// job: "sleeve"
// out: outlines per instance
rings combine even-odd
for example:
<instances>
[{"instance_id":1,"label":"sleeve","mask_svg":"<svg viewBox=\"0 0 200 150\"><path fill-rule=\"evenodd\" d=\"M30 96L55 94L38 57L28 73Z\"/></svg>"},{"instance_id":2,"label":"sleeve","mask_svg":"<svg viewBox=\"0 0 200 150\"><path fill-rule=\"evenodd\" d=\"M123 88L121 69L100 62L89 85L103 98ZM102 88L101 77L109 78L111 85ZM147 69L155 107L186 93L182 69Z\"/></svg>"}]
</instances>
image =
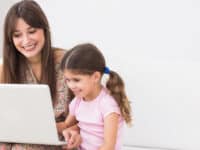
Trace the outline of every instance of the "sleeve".
<instances>
[{"instance_id":1,"label":"sleeve","mask_svg":"<svg viewBox=\"0 0 200 150\"><path fill-rule=\"evenodd\" d=\"M116 101L112 96L108 95L106 96L102 99L102 100L100 104L101 111L104 118L110 114L114 112L120 115L121 113L120 114L120 109Z\"/></svg>"},{"instance_id":2,"label":"sleeve","mask_svg":"<svg viewBox=\"0 0 200 150\"><path fill-rule=\"evenodd\" d=\"M79 99L75 97L70 103L69 106L69 111L70 115L73 115L74 116L76 112L78 106L79 100Z\"/></svg>"}]
</instances>

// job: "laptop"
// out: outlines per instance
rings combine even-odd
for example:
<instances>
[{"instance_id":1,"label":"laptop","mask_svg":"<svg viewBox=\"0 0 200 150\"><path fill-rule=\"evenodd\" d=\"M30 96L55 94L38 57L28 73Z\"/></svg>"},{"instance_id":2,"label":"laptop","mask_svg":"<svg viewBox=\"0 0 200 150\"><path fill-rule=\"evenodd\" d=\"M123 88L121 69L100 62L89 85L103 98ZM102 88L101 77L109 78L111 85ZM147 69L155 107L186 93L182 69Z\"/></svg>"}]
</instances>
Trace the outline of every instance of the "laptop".
<instances>
[{"instance_id":1,"label":"laptop","mask_svg":"<svg viewBox=\"0 0 200 150\"><path fill-rule=\"evenodd\" d=\"M64 145L68 142L59 140L56 125L54 114L51 97L50 92L48 85L36 84L0 84L0 142L17 143L41 144L50 145Z\"/></svg>"}]
</instances>

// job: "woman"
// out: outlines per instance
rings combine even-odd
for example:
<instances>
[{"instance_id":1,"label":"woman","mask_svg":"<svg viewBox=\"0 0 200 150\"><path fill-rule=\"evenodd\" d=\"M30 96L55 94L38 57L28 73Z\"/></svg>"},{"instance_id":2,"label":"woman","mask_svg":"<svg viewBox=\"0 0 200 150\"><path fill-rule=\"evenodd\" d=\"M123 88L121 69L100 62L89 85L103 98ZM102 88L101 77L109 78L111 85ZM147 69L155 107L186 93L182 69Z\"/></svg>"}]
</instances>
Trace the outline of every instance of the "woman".
<instances>
[{"instance_id":1,"label":"woman","mask_svg":"<svg viewBox=\"0 0 200 150\"><path fill-rule=\"evenodd\" d=\"M69 102L66 90L67 86L64 81L64 77L59 67L60 62L64 53L64 51L60 49L52 48L51 43L51 39L49 25L48 21L44 13L40 7L35 1L29 0L23 0L13 5L8 12L5 19L4 30L3 59L3 63L0 67L0 83L24 83L43 84L47 84L49 85L53 101L55 116L57 122L62 121L66 116L68 112L68 107ZM21 144L10 144L0 143L0 149L7 150L31 150L29 149L38 150L59 150L63 148L60 146L47 146L43 145ZM80 135L75 131L70 131L64 135L66 136L70 135L70 144L66 147L71 148L76 147L80 142Z\"/></svg>"}]
</instances>

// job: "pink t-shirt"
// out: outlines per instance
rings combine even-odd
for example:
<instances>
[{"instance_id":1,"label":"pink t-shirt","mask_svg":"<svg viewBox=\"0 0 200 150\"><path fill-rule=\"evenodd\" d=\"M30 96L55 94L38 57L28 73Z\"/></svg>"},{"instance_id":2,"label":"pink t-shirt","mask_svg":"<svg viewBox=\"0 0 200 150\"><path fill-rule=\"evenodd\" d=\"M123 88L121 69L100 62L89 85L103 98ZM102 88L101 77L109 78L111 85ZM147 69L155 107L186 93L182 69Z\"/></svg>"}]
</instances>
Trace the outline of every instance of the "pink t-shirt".
<instances>
[{"instance_id":1,"label":"pink t-shirt","mask_svg":"<svg viewBox=\"0 0 200 150\"><path fill-rule=\"evenodd\" d=\"M80 128L80 132L82 139L82 143L79 149L82 150L98 150L101 145L103 144L104 138L104 118L111 113L115 112L119 114L120 114L120 110L116 102L113 97L108 94L105 88L102 88L101 92L100 93L94 100L90 101L84 101L83 99L75 97L70 104L70 114L75 116L77 120L78 121L79 121L78 125ZM123 130L124 121L122 117L120 116L119 122L117 139L116 143L115 150L121 150L122 142L122 128Z\"/></svg>"}]
</instances>

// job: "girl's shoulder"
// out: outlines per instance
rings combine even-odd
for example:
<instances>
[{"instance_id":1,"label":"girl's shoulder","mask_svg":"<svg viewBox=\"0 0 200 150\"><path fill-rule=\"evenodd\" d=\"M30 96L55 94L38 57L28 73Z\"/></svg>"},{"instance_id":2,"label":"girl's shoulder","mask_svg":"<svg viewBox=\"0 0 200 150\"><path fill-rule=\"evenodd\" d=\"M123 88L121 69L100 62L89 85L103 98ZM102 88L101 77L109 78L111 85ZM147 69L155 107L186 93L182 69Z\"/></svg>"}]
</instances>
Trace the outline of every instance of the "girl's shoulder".
<instances>
[{"instance_id":1,"label":"girl's shoulder","mask_svg":"<svg viewBox=\"0 0 200 150\"><path fill-rule=\"evenodd\" d=\"M81 101L81 99L76 97L74 98L73 98L69 105L70 110L74 110L74 111L78 108Z\"/></svg>"},{"instance_id":2,"label":"girl's shoulder","mask_svg":"<svg viewBox=\"0 0 200 150\"><path fill-rule=\"evenodd\" d=\"M100 99L100 104L104 106L104 105L112 103L110 104L115 103L116 103L115 99L111 96L108 90L109 89L107 89L104 87L103 87L101 92Z\"/></svg>"},{"instance_id":3,"label":"girl's shoulder","mask_svg":"<svg viewBox=\"0 0 200 150\"><path fill-rule=\"evenodd\" d=\"M54 58L56 63L60 63L63 57L67 50L60 48L53 48L54 54Z\"/></svg>"},{"instance_id":4,"label":"girl's shoulder","mask_svg":"<svg viewBox=\"0 0 200 150\"><path fill-rule=\"evenodd\" d=\"M109 114L113 112L117 112L115 113L120 114L120 110L118 105L116 101L113 96L111 96L108 90L104 88L102 92L102 96L100 98L100 108L101 112L105 118L108 114Z\"/></svg>"}]
</instances>

